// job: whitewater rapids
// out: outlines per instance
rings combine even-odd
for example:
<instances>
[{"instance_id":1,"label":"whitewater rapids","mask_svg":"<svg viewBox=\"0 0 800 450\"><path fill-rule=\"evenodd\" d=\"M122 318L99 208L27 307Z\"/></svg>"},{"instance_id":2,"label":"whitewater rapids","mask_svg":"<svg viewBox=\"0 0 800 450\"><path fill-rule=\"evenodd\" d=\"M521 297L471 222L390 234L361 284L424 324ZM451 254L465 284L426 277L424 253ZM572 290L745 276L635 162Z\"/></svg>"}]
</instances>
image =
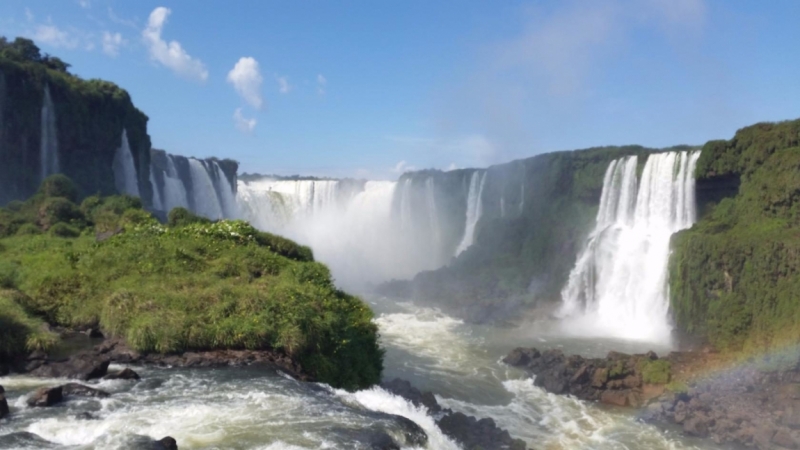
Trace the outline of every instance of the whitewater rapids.
<instances>
[{"instance_id":1,"label":"whitewater rapids","mask_svg":"<svg viewBox=\"0 0 800 450\"><path fill-rule=\"evenodd\" d=\"M376 427L397 438L401 435L395 424L374 414L380 412L405 416L423 428L430 438L427 449L456 450L459 446L442 434L427 411L378 388L351 393L295 381L289 377L256 366L244 368L202 369L165 369L133 367L142 377L141 382L101 381L94 386L112 393L110 398L70 400L60 407L32 409L25 406L25 397L37 387L55 385L64 382L20 376L0 377L12 410L12 418L0 420L0 449L41 448L41 443L8 438L9 433L29 432L55 444L54 449L121 449L137 435L159 438L169 435L177 439L181 449L246 449L250 450L351 449L356 447L346 430ZM498 362L514 346L560 347L567 353L579 352L588 356L604 355L610 348L630 352L646 350L631 342L560 337L556 326L545 324L517 329L469 325L432 309L382 300L373 302L384 345L387 349L385 378L401 377L426 390L433 390L444 407L480 417L491 417L515 437L525 440L531 449L676 449L713 448L706 442L689 440L637 422L632 414L544 392L522 373ZM79 420L75 415L89 411L98 420Z\"/></svg>"}]
</instances>

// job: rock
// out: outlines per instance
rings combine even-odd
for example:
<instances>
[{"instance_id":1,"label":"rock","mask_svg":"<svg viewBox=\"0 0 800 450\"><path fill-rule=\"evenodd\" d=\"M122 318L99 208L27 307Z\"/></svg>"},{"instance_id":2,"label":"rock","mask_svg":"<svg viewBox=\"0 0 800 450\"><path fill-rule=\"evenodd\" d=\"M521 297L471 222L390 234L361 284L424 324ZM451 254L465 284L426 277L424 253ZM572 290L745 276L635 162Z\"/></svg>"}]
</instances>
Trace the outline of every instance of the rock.
<instances>
[{"instance_id":1,"label":"rock","mask_svg":"<svg viewBox=\"0 0 800 450\"><path fill-rule=\"evenodd\" d=\"M579 369L575 373L570 380L570 384L582 384L588 382L590 379L592 374L591 373L592 366L588 365L584 365Z\"/></svg>"},{"instance_id":2,"label":"rock","mask_svg":"<svg viewBox=\"0 0 800 450\"><path fill-rule=\"evenodd\" d=\"M771 442L781 447L788 449L798 449L798 442L788 429L784 428L779 428L776 432L772 438Z\"/></svg>"},{"instance_id":3,"label":"rock","mask_svg":"<svg viewBox=\"0 0 800 450\"><path fill-rule=\"evenodd\" d=\"M32 407L47 407L55 405L63 400L63 394L61 386L51 388L43 387L34 392L27 401L27 404Z\"/></svg>"},{"instance_id":4,"label":"rock","mask_svg":"<svg viewBox=\"0 0 800 450\"><path fill-rule=\"evenodd\" d=\"M156 441L166 450L178 450L177 441L173 438L168 436Z\"/></svg>"},{"instance_id":5,"label":"rock","mask_svg":"<svg viewBox=\"0 0 800 450\"><path fill-rule=\"evenodd\" d=\"M64 396L77 396L86 397L105 398L111 395L107 392L77 383L68 383L60 387Z\"/></svg>"},{"instance_id":6,"label":"rock","mask_svg":"<svg viewBox=\"0 0 800 450\"><path fill-rule=\"evenodd\" d=\"M608 369L604 368L596 369L593 375L591 386L597 388L601 388L605 385L608 380Z\"/></svg>"},{"instance_id":7,"label":"rock","mask_svg":"<svg viewBox=\"0 0 800 450\"><path fill-rule=\"evenodd\" d=\"M713 425L713 421L703 414L696 414L684 421L683 426L683 432L691 436L702 437L707 437L709 433L709 427Z\"/></svg>"},{"instance_id":8,"label":"rock","mask_svg":"<svg viewBox=\"0 0 800 450\"><path fill-rule=\"evenodd\" d=\"M513 439L506 430L499 429L492 419L477 419L459 412L455 412L444 416L437 423L442 432L449 437L461 443L464 448L471 449L494 450L506 449L517 450L525 450L526 446L524 442L518 439Z\"/></svg>"},{"instance_id":9,"label":"rock","mask_svg":"<svg viewBox=\"0 0 800 450\"><path fill-rule=\"evenodd\" d=\"M606 404L618 406L623 407L628 405L628 391L620 390L607 390L602 393L600 397L600 401Z\"/></svg>"},{"instance_id":10,"label":"rock","mask_svg":"<svg viewBox=\"0 0 800 450\"><path fill-rule=\"evenodd\" d=\"M136 372L129 368L126 368L121 371L110 373L103 377L103 379L110 380L120 379L123 380L139 380L140 376Z\"/></svg>"},{"instance_id":11,"label":"rock","mask_svg":"<svg viewBox=\"0 0 800 450\"><path fill-rule=\"evenodd\" d=\"M515 367L526 366L533 360L539 358L541 355L537 349L533 348L529 349L523 348L516 348L503 359L504 363Z\"/></svg>"},{"instance_id":12,"label":"rock","mask_svg":"<svg viewBox=\"0 0 800 450\"><path fill-rule=\"evenodd\" d=\"M76 414L74 417L79 420L96 420L100 419L89 412L81 412L83 413Z\"/></svg>"},{"instance_id":13,"label":"rock","mask_svg":"<svg viewBox=\"0 0 800 450\"><path fill-rule=\"evenodd\" d=\"M89 353L84 353L72 357L63 362L52 362L37 368L31 372L31 375L48 378L70 378L79 379L85 381L102 377L106 375L108 366L110 362L109 359L100 357Z\"/></svg>"},{"instance_id":14,"label":"rock","mask_svg":"<svg viewBox=\"0 0 800 450\"><path fill-rule=\"evenodd\" d=\"M0 387L0 419L2 419L8 416L10 412L7 401L4 395L4 391L1 385Z\"/></svg>"},{"instance_id":15,"label":"rock","mask_svg":"<svg viewBox=\"0 0 800 450\"><path fill-rule=\"evenodd\" d=\"M645 355L646 358L650 360L656 360L658 359L658 355L654 352L652 351L648 351Z\"/></svg>"},{"instance_id":16,"label":"rock","mask_svg":"<svg viewBox=\"0 0 800 450\"><path fill-rule=\"evenodd\" d=\"M95 328L90 328L85 331L86 335L91 338L104 338L103 334L99 329Z\"/></svg>"},{"instance_id":17,"label":"rock","mask_svg":"<svg viewBox=\"0 0 800 450\"><path fill-rule=\"evenodd\" d=\"M390 381L385 381L381 383L381 387L385 390L395 395L402 397L411 402L416 406L425 406L432 413L437 413L441 411L441 407L436 400L434 395L430 392L422 392L411 385L408 381L397 378Z\"/></svg>"}]
</instances>

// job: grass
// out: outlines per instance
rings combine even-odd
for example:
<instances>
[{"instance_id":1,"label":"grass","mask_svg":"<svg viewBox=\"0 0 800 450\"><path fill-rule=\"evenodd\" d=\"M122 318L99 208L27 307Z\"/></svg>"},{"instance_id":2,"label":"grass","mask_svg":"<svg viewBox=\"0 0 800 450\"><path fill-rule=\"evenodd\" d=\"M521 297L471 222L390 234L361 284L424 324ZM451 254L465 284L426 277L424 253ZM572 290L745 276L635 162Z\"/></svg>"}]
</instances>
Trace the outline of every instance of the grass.
<instances>
[{"instance_id":1,"label":"grass","mask_svg":"<svg viewBox=\"0 0 800 450\"><path fill-rule=\"evenodd\" d=\"M40 350L48 351L57 343L57 335L45 329L45 325L42 320L31 315L20 305L19 300L23 297L22 293L4 288L0 293L0 358L21 356L29 351Z\"/></svg>"},{"instance_id":2,"label":"grass","mask_svg":"<svg viewBox=\"0 0 800 450\"><path fill-rule=\"evenodd\" d=\"M93 225L81 228L58 221L50 230L62 224L79 230L79 235L55 233L11 235L0 241L4 250L0 254L0 278L26 294L20 306L45 318L50 323L70 327L98 326L108 334L125 338L130 346L142 352L170 353L191 350L233 349L273 349L294 358L311 375L334 386L352 389L367 387L380 381L383 353L377 343L377 328L372 322L372 313L364 302L337 289L326 266L314 261L312 251L284 238L258 231L243 221L208 222L180 212L180 226L161 225L127 197L85 200L80 220ZM101 229L125 230L99 243L93 231ZM32 200L11 216L20 216L43 200Z\"/></svg>"}]
</instances>

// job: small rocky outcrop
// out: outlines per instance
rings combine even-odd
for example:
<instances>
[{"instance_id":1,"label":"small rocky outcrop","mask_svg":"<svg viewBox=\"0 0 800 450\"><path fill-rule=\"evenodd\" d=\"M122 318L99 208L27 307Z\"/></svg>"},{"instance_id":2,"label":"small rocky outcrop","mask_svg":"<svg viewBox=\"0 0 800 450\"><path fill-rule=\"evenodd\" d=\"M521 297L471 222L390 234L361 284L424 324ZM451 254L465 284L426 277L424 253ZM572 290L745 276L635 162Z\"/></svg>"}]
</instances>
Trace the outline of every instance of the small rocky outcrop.
<instances>
[{"instance_id":1,"label":"small rocky outcrop","mask_svg":"<svg viewBox=\"0 0 800 450\"><path fill-rule=\"evenodd\" d=\"M110 380L139 380L140 376L136 372L129 368L126 368L121 371L110 373L103 377L103 379Z\"/></svg>"},{"instance_id":2,"label":"small rocky outcrop","mask_svg":"<svg viewBox=\"0 0 800 450\"><path fill-rule=\"evenodd\" d=\"M5 394L4 388L0 385L0 419L2 419L9 415L10 411L9 410L8 404L4 394Z\"/></svg>"},{"instance_id":3,"label":"small rocky outcrop","mask_svg":"<svg viewBox=\"0 0 800 450\"><path fill-rule=\"evenodd\" d=\"M425 406L435 418L437 425L445 435L461 444L465 449L496 450L526 450L526 445L524 441L512 438L508 432L498 427L492 418L480 419L447 409L442 409L431 392L422 392L414 387L406 380L396 379L381 383L382 388L409 401L417 407Z\"/></svg>"},{"instance_id":4,"label":"small rocky outcrop","mask_svg":"<svg viewBox=\"0 0 800 450\"><path fill-rule=\"evenodd\" d=\"M506 364L524 369L535 376L534 384L554 394L569 394L584 400L597 401L611 405L639 407L663 393L665 384L670 381L670 361L660 360L654 352L638 355L629 355L611 351L606 358L595 358L589 359L576 355L567 357L559 350L548 350L541 352L534 348L517 348L503 359Z\"/></svg>"},{"instance_id":5,"label":"small rocky outcrop","mask_svg":"<svg viewBox=\"0 0 800 450\"><path fill-rule=\"evenodd\" d=\"M29 407L48 407L60 403L63 399L63 391L61 386L55 387L44 387L37 390L28 398L27 403Z\"/></svg>"},{"instance_id":6,"label":"small rocky outcrop","mask_svg":"<svg viewBox=\"0 0 800 450\"><path fill-rule=\"evenodd\" d=\"M173 438L168 436L156 441L156 442L161 445L161 447L165 450L178 450L178 446L176 440Z\"/></svg>"}]
</instances>

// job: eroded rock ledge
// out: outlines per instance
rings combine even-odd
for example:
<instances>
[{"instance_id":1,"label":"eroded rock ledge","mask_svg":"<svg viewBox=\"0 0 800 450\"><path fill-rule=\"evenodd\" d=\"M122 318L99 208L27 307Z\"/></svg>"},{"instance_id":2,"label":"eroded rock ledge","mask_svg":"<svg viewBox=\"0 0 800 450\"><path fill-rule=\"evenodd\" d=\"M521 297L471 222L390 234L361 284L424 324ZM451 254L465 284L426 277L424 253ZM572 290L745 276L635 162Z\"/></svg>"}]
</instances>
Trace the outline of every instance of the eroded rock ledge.
<instances>
[{"instance_id":1,"label":"eroded rock ledge","mask_svg":"<svg viewBox=\"0 0 800 450\"><path fill-rule=\"evenodd\" d=\"M663 359L652 353L633 355L612 352L605 358L584 358L576 355L566 356L559 350L540 351L534 348L516 348L504 360L507 364L524 369L535 376L534 384L556 394L569 394L581 399L619 406L640 407L640 420L662 426L680 426L686 435L711 439L717 443L760 449L800 449L800 363L777 369L771 367L769 358L753 359L724 370L709 371L708 356L700 352L673 352Z\"/></svg>"}]
</instances>

